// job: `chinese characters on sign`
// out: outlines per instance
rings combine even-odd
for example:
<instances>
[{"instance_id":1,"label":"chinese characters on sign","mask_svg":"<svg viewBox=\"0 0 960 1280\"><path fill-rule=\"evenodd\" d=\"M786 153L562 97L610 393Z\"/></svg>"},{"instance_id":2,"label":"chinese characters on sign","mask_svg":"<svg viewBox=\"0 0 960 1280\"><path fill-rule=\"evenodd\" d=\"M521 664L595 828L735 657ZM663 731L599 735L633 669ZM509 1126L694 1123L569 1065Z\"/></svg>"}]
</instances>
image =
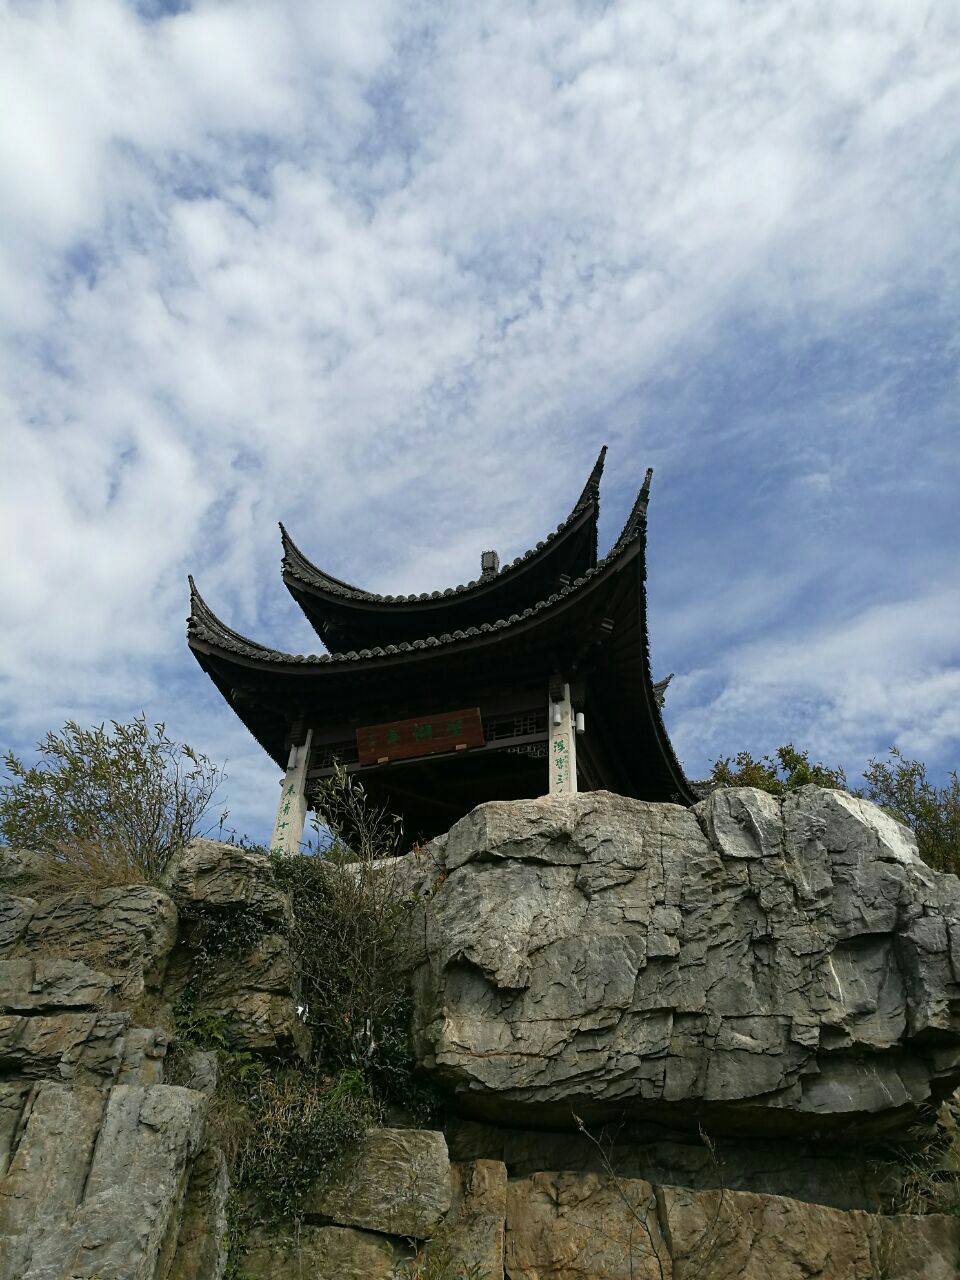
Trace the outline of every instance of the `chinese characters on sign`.
<instances>
[{"instance_id":1,"label":"chinese characters on sign","mask_svg":"<svg viewBox=\"0 0 960 1280\"><path fill-rule=\"evenodd\" d=\"M358 757L360 764L374 764L406 759L483 745L484 741L479 708L470 708L366 727L357 730Z\"/></svg>"},{"instance_id":2,"label":"chinese characters on sign","mask_svg":"<svg viewBox=\"0 0 960 1280\"><path fill-rule=\"evenodd\" d=\"M554 780L553 793L563 793L569 790L569 760L566 745L562 737L555 737L552 742L552 746L554 769Z\"/></svg>"},{"instance_id":3,"label":"chinese characters on sign","mask_svg":"<svg viewBox=\"0 0 960 1280\"><path fill-rule=\"evenodd\" d=\"M562 695L557 699L555 695L550 698L548 714L552 725L549 746L549 794L571 794L577 792L576 748L573 713L569 684L563 683Z\"/></svg>"}]
</instances>

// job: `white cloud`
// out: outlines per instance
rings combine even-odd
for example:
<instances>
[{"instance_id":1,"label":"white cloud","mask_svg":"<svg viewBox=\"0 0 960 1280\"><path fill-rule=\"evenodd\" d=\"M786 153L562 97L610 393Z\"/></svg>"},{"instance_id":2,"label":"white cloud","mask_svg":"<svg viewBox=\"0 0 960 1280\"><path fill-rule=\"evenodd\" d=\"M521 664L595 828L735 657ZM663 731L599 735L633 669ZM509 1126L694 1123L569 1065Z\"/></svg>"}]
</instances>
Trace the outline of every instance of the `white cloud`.
<instances>
[{"instance_id":1,"label":"white cloud","mask_svg":"<svg viewBox=\"0 0 960 1280\"><path fill-rule=\"evenodd\" d=\"M670 690L679 704L672 727L678 748L701 773L710 760L747 748L758 754L790 741L808 747L829 765L839 760L848 767L853 781L871 753L882 753L893 744L922 759L938 759L960 739L960 580L948 586L896 602L868 607L846 620L834 620L728 648L711 668L683 673Z\"/></svg>"},{"instance_id":2,"label":"white cloud","mask_svg":"<svg viewBox=\"0 0 960 1280\"><path fill-rule=\"evenodd\" d=\"M859 607L891 600L890 574L909 571L917 596L930 600L943 557L942 495L957 467L941 418L957 353L935 348L955 324L959 201L953 177L960 89L960 23L947 9L840 0L827 8L692 1L671 5L320 6L212 0L149 23L119 0L6 5L0 98L7 127L0 148L0 317L5 468L0 484L7 558L0 580L8 711L14 735L41 732L64 705L99 716L171 692L165 671L190 680L181 634L186 568L235 624L293 648L314 645L278 584L276 518L333 570L388 591L431 587L473 576L481 545L515 555L564 514L601 442L613 445L604 520L622 515L649 460L668 481L675 540L704 527L708 546L683 591L666 592L653 630L678 646L689 690L725 688L677 727L688 756L752 724L772 732L802 700L835 707L835 720L807 718L826 743L854 751L871 725L948 752L956 727L933 703L950 692L957 654L925 609L908 644L933 646L892 694L883 671L834 684L791 656L789 612L821 578L820 553L839 539L861 578ZM920 529L892 568L874 513L909 490L927 493ZM839 671L864 647L836 590L801 647L840 644ZM875 322L907 308L917 333L903 348ZM702 468L729 497L706 511L693 480ZM802 399L782 388L784 362L805 360ZM758 619L771 652L747 654L740 637ZM768 656L791 674L769 684L755 666ZM761 380L757 335L770 344L770 382ZM714 631L698 601L711 599L725 616ZM729 390L749 367L752 396Z\"/></svg>"}]
</instances>

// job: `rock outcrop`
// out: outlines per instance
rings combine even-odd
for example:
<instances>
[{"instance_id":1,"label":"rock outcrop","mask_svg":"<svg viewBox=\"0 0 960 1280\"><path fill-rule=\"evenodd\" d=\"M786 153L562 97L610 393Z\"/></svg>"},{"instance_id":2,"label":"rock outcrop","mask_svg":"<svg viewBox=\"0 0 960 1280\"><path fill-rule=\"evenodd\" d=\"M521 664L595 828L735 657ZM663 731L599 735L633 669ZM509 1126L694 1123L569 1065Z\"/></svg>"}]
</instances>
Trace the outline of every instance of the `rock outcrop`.
<instances>
[{"instance_id":1,"label":"rock outcrop","mask_svg":"<svg viewBox=\"0 0 960 1280\"><path fill-rule=\"evenodd\" d=\"M693 1280L945 1280L960 1274L960 1217L878 1214L899 1176L889 1145L960 1082L960 882L923 866L909 833L873 806L842 793L805 788L780 800L749 789L716 792L691 811L600 794L482 806L424 851L379 865L379 872L414 909L414 1032L422 1067L451 1094L447 1129L372 1128L335 1173L301 1197L302 1222L254 1225L235 1261L250 1280ZM263 854L198 840L175 863L162 888L135 886L47 896L31 892L32 859L0 858L0 1280L222 1280L227 1261L229 1170L206 1119L217 1084L218 1055L176 1044L176 1018L216 1027L216 1041L272 1068L308 1050L288 936L292 911Z\"/></svg>"},{"instance_id":2,"label":"rock outcrop","mask_svg":"<svg viewBox=\"0 0 960 1280\"><path fill-rule=\"evenodd\" d=\"M542 1172L509 1184L506 1241L506 1273L511 1280L725 1280L895 1280L955 1280L960 1260L960 1219L945 1216L891 1217L840 1211L784 1198L718 1190L699 1192L635 1180L615 1180L604 1175Z\"/></svg>"},{"instance_id":3,"label":"rock outcrop","mask_svg":"<svg viewBox=\"0 0 960 1280\"><path fill-rule=\"evenodd\" d=\"M346 1163L334 1183L325 1185L306 1198L307 1212L342 1226L359 1226L386 1234L426 1240L434 1235L451 1206L451 1174L447 1147L441 1132L412 1129L378 1128L369 1131L359 1148Z\"/></svg>"},{"instance_id":4,"label":"rock outcrop","mask_svg":"<svg viewBox=\"0 0 960 1280\"><path fill-rule=\"evenodd\" d=\"M447 871L426 912L426 962L417 970L415 1029L420 1060L453 1092L462 1111L502 1123L570 1127L572 1111L593 1120L626 1115L655 1126L754 1136L904 1133L925 1105L960 1085L960 881L931 872L918 858L912 834L873 805L844 793L805 787L780 799L753 789L718 791L691 810L599 793L480 806L434 846Z\"/></svg>"},{"instance_id":5,"label":"rock outcrop","mask_svg":"<svg viewBox=\"0 0 960 1280\"><path fill-rule=\"evenodd\" d=\"M24 895L0 893L0 1280L219 1280L226 1260L223 1244L227 1175L222 1153L203 1143L205 1120L215 1076L213 1054L195 1054L181 1062L180 1083L165 1082L164 1073L173 1029L171 1003L184 995L178 975L212 911L240 912L240 903L253 905L268 925L289 915L289 905L273 884L266 858L239 860L229 846L220 846L206 879L201 872L210 862L209 841L187 851L168 892L142 885L30 898L31 857L24 857L20 869L8 853L0 880ZM233 1010L246 1010L238 1023L259 1026L259 1047L275 1053L289 1052L297 1039L288 1029L297 1019L292 967L273 966L269 984L262 980L262 965L236 953L210 965L213 991L229 966Z\"/></svg>"}]
</instances>

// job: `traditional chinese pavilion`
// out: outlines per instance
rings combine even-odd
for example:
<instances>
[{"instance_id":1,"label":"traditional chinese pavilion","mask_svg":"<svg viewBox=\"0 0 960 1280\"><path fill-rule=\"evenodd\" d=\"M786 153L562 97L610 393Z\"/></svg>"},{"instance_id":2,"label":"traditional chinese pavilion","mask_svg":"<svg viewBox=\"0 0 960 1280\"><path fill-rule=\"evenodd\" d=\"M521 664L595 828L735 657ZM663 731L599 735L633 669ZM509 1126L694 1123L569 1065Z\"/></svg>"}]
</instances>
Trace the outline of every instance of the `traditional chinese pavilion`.
<instances>
[{"instance_id":1,"label":"traditional chinese pavilion","mask_svg":"<svg viewBox=\"0 0 960 1280\"><path fill-rule=\"evenodd\" d=\"M645 591L645 540L650 470L616 543L598 560L597 527L604 448L569 516L537 546L504 566L493 551L482 552L480 575L468 584L416 595L379 595L340 581L309 561L282 526L283 580L328 652L308 655L286 654L246 638L219 621L200 596L192 580L188 643L197 660L259 743L286 773L274 841L280 848L297 848L313 781L330 774L336 761L359 773L370 796L402 817L408 841L437 835L480 802L600 788L647 800L693 803L696 798L671 748L660 713L666 681L653 682L649 665Z\"/></svg>"}]
</instances>

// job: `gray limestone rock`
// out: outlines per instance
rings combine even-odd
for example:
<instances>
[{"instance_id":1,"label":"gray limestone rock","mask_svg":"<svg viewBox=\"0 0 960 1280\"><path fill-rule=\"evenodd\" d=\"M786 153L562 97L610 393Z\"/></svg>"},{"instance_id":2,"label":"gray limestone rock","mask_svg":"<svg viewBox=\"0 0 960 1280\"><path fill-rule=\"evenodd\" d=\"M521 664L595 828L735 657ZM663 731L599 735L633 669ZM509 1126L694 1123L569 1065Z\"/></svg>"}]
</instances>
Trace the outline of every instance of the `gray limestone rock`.
<instances>
[{"instance_id":1,"label":"gray limestone rock","mask_svg":"<svg viewBox=\"0 0 960 1280\"><path fill-rule=\"evenodd\" d=\"M287 938L274 932L261 936L238 964L236 957L226 957L214 963L205 978L196 1000L196 1008L223 1018L230 1043L236 1048L267 1052L294 1050L304 1056L308 1050L309 1035L297 1011L297 994L298 982Z\"/></svg>"},{"instance_id":2,"label":"gray limestone rock","mask_svg":"<svg viewBox=\"0 0 960 1280\"><path fill-rule=\"evenodd\" d=\"M269 859L265 854L217 841L197 838L193 840L176 859L165 880L175 899L189 915L190 908L199 905L209 909L252 912L261 920L277 925L286 925L290 919L290 905L288 899L275 883Z\"/></svg>"},{"instance_id":3,"label":"gray limestone rock","mask_svg":"<svg viewBox=\"0 0 960 1280\"><path fill-rule=\"evenodd\" d=\"M445 842L446 875L426 907L426 961L416 971L415 1035L420 1059L450 1089L467 1112L517 1124L536 1111L536 1125L571 1125L571 1109L595 1119L620 1113L715 1133L775 1134L878 1133L908 1127L922 1105L960 1084L960 881L933 872L919 860L911 834L870 803L839 792L807 786L780 799L749 788L714 792L692 810L631 800L602 792L480 806L453 828Z\"/></svg>"},{"instance_id":4,"label":"gray limestone rock","mask_svg":"<svg viewBox=\"0 0 960 1280\"><path fill-rule=\"evenodd\" d=\"M257 936L251 947L240 954L230 951L198 961L197 934L192 944L178 947L170 963L164 990L164 998L174 1006L191 983L190 1004L194 1012L220 1019L228 1042L233 1049L283 1055L298 1054L305 1057L309 1049L309 1033L298 1013L299 983L286 937L270 932Z\"/></svg>"},{"instance_id":5,"label":"gray limestone rock","mask_svg":"<svg viewBox=\"0 0 960 1280\"><path fill-rule=\"evenodd\" d=\"M335 1226L316 1226L304 1224L296 1236L254 1231L248 1240L243 1262L243 1274L253 1280L344 1280L395 1280L397 1262L409 1254L399 1243L371 1232Z\"/></svg>"},{"instance_id":6,"label":"gray limestone rock","mask_svg":"<svg viewBox=\"0 0 960 1280\"><path fill-rule=\"evenodd\" d=\"M0 1015L0 1063L5 1071L30 1079L46 1078L107 1086L116 1080L125 1056L125 1036L129 1019L126 1013L67 1012L51 1015Z\"/></svg>"},{"instance_id":7,"label":"gray limestone rock","mask_svg":"<svg viewBox=\"0 0 960 1280\"><path fill-rule=\"evenodd\" d=\"M451 1204L451 1173L446 1144L442 1132L430 1130L379 1128L369 1130L355 1155L342 1166L334 1180L325 1183L308 1196L304 1206L307 1213L331 1219L339 1225L360 1227L389 1234L423 1240L432 1237Z\"/></svg>"},{"instance_id":8,"label":"gray limestone rock","mask_svg":"<svg viewBox=\"0 0 960 1280\"><path fill-rule=\"evenodd\" d=\"M166 1280L220 1280L226 1269L228 1259L224 1242L228 1231L227 1198L230 1184L226 1161L222 1152L209 1144L200 1151L193 1163L185 1197L172 1267Z\"/></svg>"},{"instance_id":9,"label":"gray limestone rock","mask_svg":"<svg viewBox=\"0 0 960 1280\"><path fill-rule=\"evenodd\" d=\"M96 969L121 974L120 992L126 999L133 1000L148 990L156 990L160 985L177 933L177 912L171 897L159 890L143 884L81 893L60 894L44 900L33 911L21 943L36 958L82 961Z\"/></svg>"},{"instance_id":10,"label":"gray limestone rock","mask_svg":"<svg viewBox=\"0 0 960 1280\"><path fill-rule=\"evenodd\" d=\"M221 1018L228 1043L232 1048L274 1054L307 1056L310 1037L298 1012L299 986L285 930L292 920L289 899L276 885L268 856L212 840L195 840L180 854L167 879L181 911L181 942L171 962L165 985L165 998L173 1005L191 982L190 1006L198 1013ZM205 947L205 939L212 923L232 920L247 922L241 930L253 940L239 951L233 945L220 954Z\"/></svg>"},{"instance_id":11,"label":"gray limestone rock","mask_svg":"<svg viewBox=\"0 0 960 1280\"><path fill-rule=\"evenodd\" d=\"M0 1009L5 1013L36 1013L72 1009L106 1009L110 1007L113 994L119 984L119 979L90 968L83 961L31 958L0 960Z\"/></svg>"},{"instance_id":12,"label":"gray limestone rock","mask_svg":"<svg viewBox=\"0 0 960 1280\"><path fill-rule=\"evenodd\" d=\"M719 1190L696 1192L682 1187L656 1186L639 1179L614 1180L604 1174L541 1173L509 1183L505 1268L511 1280L682 1280L795 1280L816 1275L820 1280L920 1280L948 1280L955 1276L960 1248L960 1219L944 1217L877 1216L857 1211L848 1212L780 1197Z\"/></svg>"},{"instance_id":13,"label":"gray limestone rock","mask_svg":"<svg viewBox=\"0 0 960 1280\"><path fill-rule=\"evenodd\" d=\"M449 1272L497 1278L502 1276L504 1267L504 1238L507 1207L507 1169L500 1161L476 1160L453 1166L454 1203L440 1234L442 1256ZM428 1244L426 1250L428 1256L432 1246Z\"/></svg>"},{"instance_id":14,"label":"gray limestone rock","mask_svg":"<svg viewBox=\"0 0 960 1280\"><path fill-rule=\"evenodd\" d=\"M37 908L37 903L31 898L13 896L5 892L0 892L0 956L10 956L21 942L25 935L32 916Z\"/></svg>"},{"instance_id":15,"label":"gray limestone rock","mask_svg":"<svg viewBox=\"0 0 960 1280\"><path fill-rule=\"evenodd\" d=\"M162 1259L171 1257L191 1163L199 1145L205 1102L201 1095L174 1086L115 1087L105 1099L98 1091L45 1084L36 1097L8 1172L0 1182L0 1235L8 1236L0 1265L0 1280L150 1280L166 1272Z\"/></svg>"}]
</instances>

